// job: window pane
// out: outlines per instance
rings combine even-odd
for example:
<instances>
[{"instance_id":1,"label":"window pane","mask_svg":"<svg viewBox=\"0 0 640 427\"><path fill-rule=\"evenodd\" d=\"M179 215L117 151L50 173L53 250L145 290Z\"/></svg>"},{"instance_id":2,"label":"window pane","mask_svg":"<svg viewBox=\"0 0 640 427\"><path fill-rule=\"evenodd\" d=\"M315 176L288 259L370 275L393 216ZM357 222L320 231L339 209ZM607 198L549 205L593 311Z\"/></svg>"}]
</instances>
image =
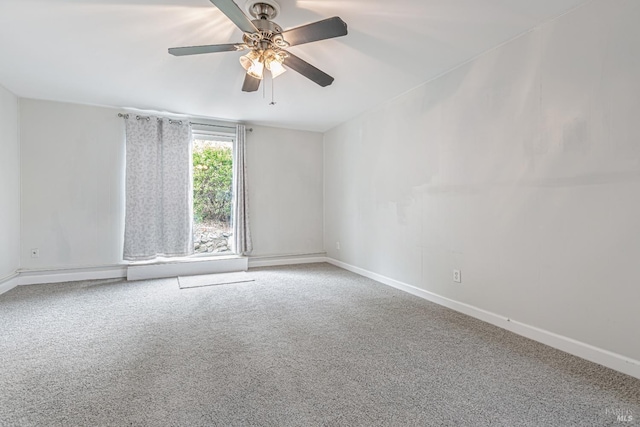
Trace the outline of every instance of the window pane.
<instances>
[{"instance_id":1,"label":"window pane","mask_svg":"<svg viewBox=\"0 0 640 427\"><path fill-rule=\"evenodd\" d=\"M196 254L230 254L232 247L232 205L233 201L232 186L233 173L232 156L233 143L228 141L193 139L193 193L194 229L194 247Z\"/></svg>"}]
</instances>

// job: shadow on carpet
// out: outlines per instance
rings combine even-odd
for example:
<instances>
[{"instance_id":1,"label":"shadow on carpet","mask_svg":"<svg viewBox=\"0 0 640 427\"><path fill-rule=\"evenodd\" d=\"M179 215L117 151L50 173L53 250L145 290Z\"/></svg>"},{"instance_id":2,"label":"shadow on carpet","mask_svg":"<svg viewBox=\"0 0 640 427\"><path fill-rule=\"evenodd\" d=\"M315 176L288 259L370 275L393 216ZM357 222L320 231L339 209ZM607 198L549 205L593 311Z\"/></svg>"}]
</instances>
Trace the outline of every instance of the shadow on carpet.
<instances>
[{"instance_id":1,"label":"shadow on carpet","mask_svg":"<svg viewBox=\"0 0 640 427\"><path fill-rule=\"evenodd\" d=\"M190 276L182 276L178 277L179 288L182 289L198 288L202 287L223 285L250 282L254 282L255 280L251 275L246 272L242 271L243 272L221 273L204 275Z\"/></svg>"}]
</instances>

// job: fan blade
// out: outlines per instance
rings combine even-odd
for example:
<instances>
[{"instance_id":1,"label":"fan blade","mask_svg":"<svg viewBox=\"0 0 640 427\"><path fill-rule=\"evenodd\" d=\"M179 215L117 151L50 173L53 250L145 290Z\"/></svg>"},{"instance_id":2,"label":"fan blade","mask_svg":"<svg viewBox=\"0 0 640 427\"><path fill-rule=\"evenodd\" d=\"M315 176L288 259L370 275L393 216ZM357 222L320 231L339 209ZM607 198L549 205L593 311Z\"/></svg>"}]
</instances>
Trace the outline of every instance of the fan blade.
<instances>
[{"instance_id":1,"label":"fan blade","mask_svg":"<svg viewBox=\"0 0 640 427\"><path fill-rule=\"evenodd\" d=\"M259 31L252 22L242 11L233 0L209 0L222 12L239 28L244 32L253 33Z\"/></svg>"},{"instance_id":2,"label":"fan blade","mask_svg":"<svg viewBox=\"0 0 640 427\"><path fill-rule=\"evenodd\" d=\"M253 77L248 74L245 74L245 77L242 89L242 91L247 92L253 92L257 91L260 85L261 81L260 79L257 79Z\"/></svg>"},{"instance_id":3,"label":"fan blade","mask_svg":"<svg viewBox=\"0 0 640 427\"><path fill-rule=\"evenodd\" d=\"M325 87L332 84L334 78L303 60L292 54L287 51L287 56L284 61L284 64L299 73L321 86Z\"/></svg>"},{"instance_id":4,"label":"fan blade","mask_svg":"<svg viewBox=\"0 0 640 427\"><path fill-rule=\"evenodd\" d=\"M169 53L175 56L180 56L201 54L210 53L233 51L237 51L237 44L221 44L217 45L213 45L195 46L188 47L170 48L168 49Z\"/></svg>"},{"instance_id":5,"label":"fan blade","mask_svg":"<svg viewBox=\"0 0 640 427\"><path fill-rule=\"evenodd\" d=\"M347 34L347 24L338 17L334 17L328 19L305 25L284 31L282 34L285 40L292 46L332 38L343 36Z\"/></svg>"}]
</instances>

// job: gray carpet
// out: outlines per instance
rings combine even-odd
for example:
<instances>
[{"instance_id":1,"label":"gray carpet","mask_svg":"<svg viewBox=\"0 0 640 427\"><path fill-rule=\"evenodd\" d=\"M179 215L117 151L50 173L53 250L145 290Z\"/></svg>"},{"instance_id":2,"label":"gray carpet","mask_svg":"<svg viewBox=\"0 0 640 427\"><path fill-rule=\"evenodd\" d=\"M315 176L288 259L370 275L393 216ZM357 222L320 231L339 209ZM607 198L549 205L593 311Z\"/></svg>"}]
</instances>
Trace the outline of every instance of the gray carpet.
<instances>
[{"instance_id":1,"label":"gray carpet","mask_svg":"<svg viewBox=\"0 0 640 427\"><path fill-rule=\"evenodd\" d=\"M371 426L382 425L407 426L564 426L637 425L640 414L640 380L609 370L337 268L324 264L251 270L257 282L179 290L175 279L140 281L101 281L20 287L0 296L0 426ZM618 424L615 411L631 414L635 421Z\"/></svg>"}]
</instances>

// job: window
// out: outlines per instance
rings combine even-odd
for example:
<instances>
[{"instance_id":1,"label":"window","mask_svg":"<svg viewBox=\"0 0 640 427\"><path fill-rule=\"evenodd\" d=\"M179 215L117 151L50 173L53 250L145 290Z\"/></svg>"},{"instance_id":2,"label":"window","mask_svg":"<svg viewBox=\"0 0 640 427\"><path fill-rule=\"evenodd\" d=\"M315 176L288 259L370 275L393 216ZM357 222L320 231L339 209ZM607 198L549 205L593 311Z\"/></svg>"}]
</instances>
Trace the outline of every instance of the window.
<instances>
[{"instance_id":1,"label":"window","mask_svg":"<svg viewBox=\"0 0 640 427\"><path fill-rule=\"evenodd\" d=\"M194 124L192 129L193 193L194 231L194 251L196 255L223 255L233 253L233 220L232 216L234 199L233 194L233 153L235 133L220 131L226 128L215 126Z\"/></svg>"}]
</instances>

